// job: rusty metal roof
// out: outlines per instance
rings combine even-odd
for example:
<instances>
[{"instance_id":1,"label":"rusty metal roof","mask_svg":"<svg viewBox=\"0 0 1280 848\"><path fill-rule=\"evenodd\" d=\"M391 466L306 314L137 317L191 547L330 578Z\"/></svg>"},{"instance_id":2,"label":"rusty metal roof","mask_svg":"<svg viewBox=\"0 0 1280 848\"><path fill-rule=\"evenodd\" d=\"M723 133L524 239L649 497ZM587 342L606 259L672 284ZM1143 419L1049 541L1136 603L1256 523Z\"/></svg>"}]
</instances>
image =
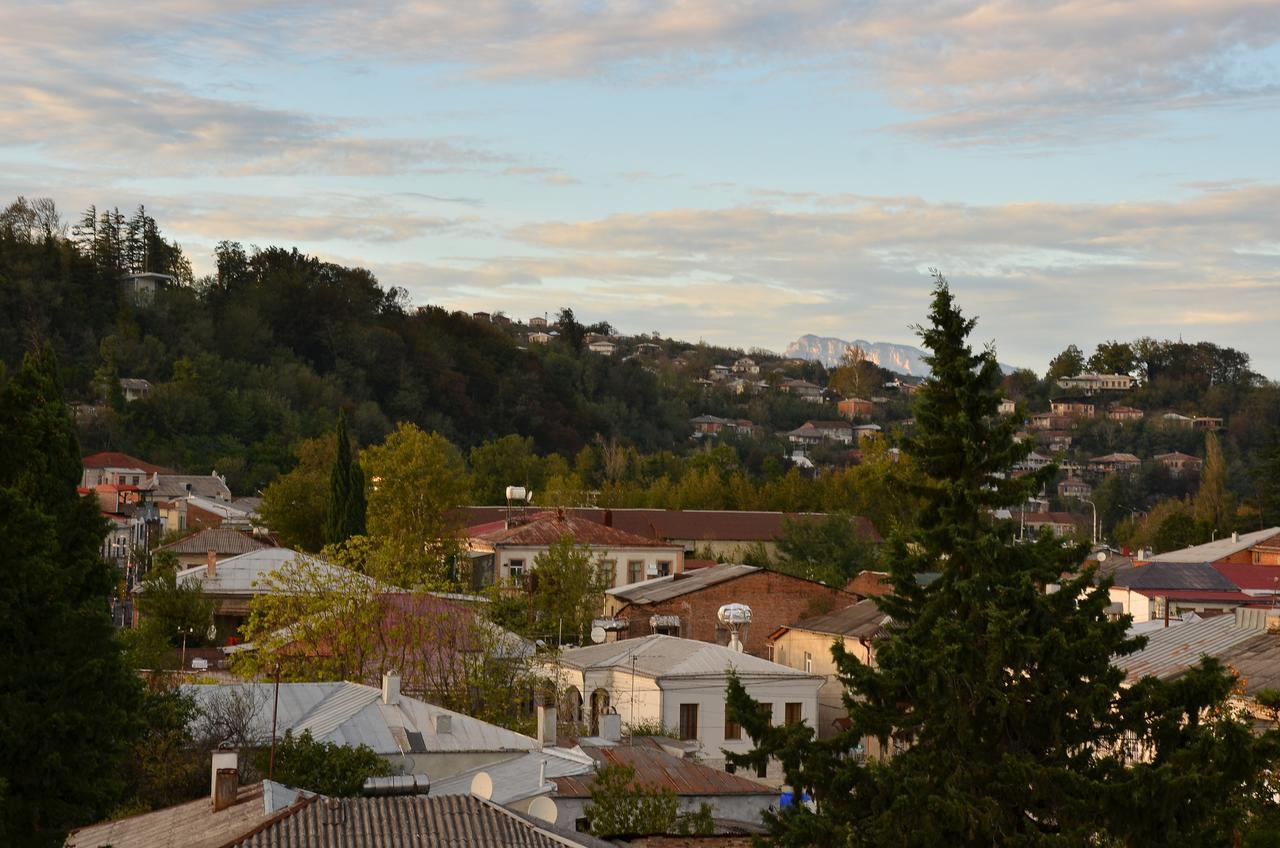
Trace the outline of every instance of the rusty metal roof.
<instances>
[{"instance_id":1,"label":"rusty metal roof","mask_svg":"<svg viewBox=\"0 0 1280 848\"><path fill-rule=\"evenodd\" d=\"M679 547L660 539L638 535L585 518L564 512L538 514L527 522L508 527L504 526L491 530L487 528L473 534L473 538L495 545L543 547L553 545L566 536L571 538L578 544L607 548L664 547L672 548Z\"/></svg>"},{"instance_id":2,"label":"rusty metal roof","mask_svg":"<svg viewBox=\"0 0 1280 848\"><path fill-rule=\"evenodd\" d=\"M670 754L655 744L642 745L582 746L582 750L596 760L598 766L620 765L632 767L636 773L631 785L672 789L679 796L777 795L778 790L761 783ZM585 774L553 778L557 797L589 797L594 783L594 776Z\"/></svg>"},{"instance_id":3,"label":"rusty metal roof","mask_svg":"<svg viewBox=\"0 0 1280 848\"><path fill-rule=\"evenodd\" d=\"M873 636L882 627L887 617L872 599L866 599L850 606L785 626L786 629L799 629L838 636L867 637Z\"/></svg>"},{"instance_id":4,"label":"rusty metal roof","mask_svg":"<svg viewBox=\"0 0 1280 848\"><path fill-rule=\"evenodd\" d=\"M201 530L175 542L156 548L162 551L170 551L176 554L193 555L203 555L210 551L215 551L220 557L237 555L272 546L266 542L254 538L250 534L231 528L218 527Z\"/></svg>"},{"instance_id":5,"label":"rusty metal roof","mask_svg":"<svg viewBox=\"0 0 1280 848\"><path fill-rule=\"evenodd\" d=\"M1113 664L1125 671L1127 679L1131 683L1150 675L1164 680L1176 677L1198 663L1202 656L1223 657L1233 648L1255 638L1264 632L1266 610L1242 610L1232 614L1226 614L1147 632L1147 645L1141 650L1130 655L1113 659Z\"/></svg>"}]
</instances>

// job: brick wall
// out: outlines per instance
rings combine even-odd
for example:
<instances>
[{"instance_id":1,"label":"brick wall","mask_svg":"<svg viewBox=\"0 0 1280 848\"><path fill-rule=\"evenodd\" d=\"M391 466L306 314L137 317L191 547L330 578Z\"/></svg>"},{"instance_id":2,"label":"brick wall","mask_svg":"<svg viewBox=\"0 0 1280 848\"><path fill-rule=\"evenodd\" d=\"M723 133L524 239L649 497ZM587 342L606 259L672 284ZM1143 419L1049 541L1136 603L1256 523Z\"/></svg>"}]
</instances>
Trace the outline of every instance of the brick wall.
<instances>
[{"instance_id":1,"label":"brick wall","mask_svg":"<svg viewBox=\"0 0 1280 848\"><path fill-rule=\"evenodd\" d=\"M743 633L744 651L757 656L766 656L765 646L768 636L777 628L857 602L860 598L852 593L771 571L759 571L660 603L628 606L619 611L619 617L628 619L631 627L622 638L645 636L653 632L649 620L653 615L678 616L681 623L680 636L696 640L724 644L728 642L728 634L720 625L716 615L721 605L741 602L752 608L753 623Z\"/></svg>"}]
</instances>

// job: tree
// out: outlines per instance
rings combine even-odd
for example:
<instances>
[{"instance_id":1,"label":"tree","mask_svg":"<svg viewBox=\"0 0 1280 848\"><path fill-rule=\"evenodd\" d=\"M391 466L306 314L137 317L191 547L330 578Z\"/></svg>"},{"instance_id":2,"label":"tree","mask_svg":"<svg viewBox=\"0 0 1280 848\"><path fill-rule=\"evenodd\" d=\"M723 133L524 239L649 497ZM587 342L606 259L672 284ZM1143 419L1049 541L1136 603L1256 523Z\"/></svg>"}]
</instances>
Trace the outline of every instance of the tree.
<instances>
[{"instance_id":1,"label":"tree","mask_svg":"<svg viewBox=\"0 0 1280 848\"><path fill-rule=\"evenodd\" d=\"M290 729L276 745L274 778L287 785L333 797L350 797L359 795L365 781L371 777L391 775L392 767L367 745L350 746L329 742L316 742L309 729L295 737ZM259 754L265 761L266 751Z\"/></svg>"},{"instance_id":2,"label":"tree","mask_svg":"<svg viewBox=\"0 0 1280 848\"><path fill-rule=\"evenodd\" d=\"M833 513L817 520L794 520L789 518L784 521L782 535L778 541L778 557L776 570L839 588L844 586L861 571L875 567L876 558L873 544L864 539L859 522L849 514Z\"/></svg>"},{"instance_id":3,"label":"tree","mask_svg":"<svg viewBox=\"0 0 1280 848\"><path fill-rule=\"evenodd\" d=\"M1227 468L1219 440L1213 430L1205 433L1205 456L1200 478L1200 487L1194 499L1194 513L1196 521L1204 526L1211 533L1216 530L1218 535L1231 531L1234 520L1234 505L1227 489Z\"/></svg>"},{"instance_id":4,"label":"tree","mask_svg":"<svg viewBox=\"0 0 1280 848\"><path fill-rule=\"evenodd\" d=\"M129 645L136 653L133 661L143 663L142 667L159 668L154 662L168 660L169 649L182 643L185 633L187 646L200 646L208 641L207 634L213 622L214 602L206 597L200 584L194 580L178 582L177 577L177 557L170 552L164 551L154 555L151 571L142 585L138 600L139 610L139 629L130 634ZM159 657L154 654L155 648L163 646Z\"/></svg>"},{"instance_id":5,"label":"tree","mask_svg":"<svg viewBox=\"0 0 1280 848\"><path fill-rule=\"evenodd\" d=\"M847 691L850 729L821 742L806 725L770 727L736 679L729 686L730 712L757 743L755 752L729 759L744 766L777 756L792 787L813 797L818 807L788 806L769 821L779 845L1020 845L1149 844L1175 836L1193 844L1224 843L1242 816L1241 790L1256 783L1261 765L1276 748L1271 734L1259 741L1223 707L1235 681L1221 665L1207 660L1174 683L1147 678L1128 689L1112 658L1138 650L1143 640L1126 636L1127 620L1109 620L1107 582L1094 586L1092 571L1063 578L1080 553L1050 540L1014 545L1011 528L992 511L1022 502L1043 485L1048 469L1017 479L1007 473L1032 447L1014 440L1017 423L998 415L1000 375L993 350L975 353L966 341L976 322L961 315L944 280L938 277L928 326L919 330L932 372L916 406L916 432L904 445L923 477L914 486L922 503L915 530L892 539L888 558L892 592L877 601L890 618L886 636L875 644L875 667L863 665L840 645L832 650ZM921 586L915 575L938 570L938 579ZM1160 815L1133 816L1139 805ZM854 756L866 743L869 760Z\"/></svg>"},{"instance_id":6,"label":"tree","mask_svg":"<svg viewBox=\"0 0 1280 848\"><path fill-rule=\"evenodd\" d=\"M145 692L138 716L145 728L144 734L130 749L124 773L128 782L125 804L118 812L124 816L166 807L192 800L208 792L208 751L197 744L192 728L198 723L199 711L194 699L174 688Z\"/></svg>"},{"instance_id":7,"label":"tree","mask_svg":"<svg viewBox=\"0 0 1280 848\"><path fill-rule=\"evenodd\" d=\"M494 505L505 503L505 491L508 486L522 486L531 491L540 492L544 483L543 462L536 453L533 439L511 434L495 440L483 443L470 451L469 457L472 474L472 492L477 503Z\"/></svg>"},{"instance_id":8,"label":"tree","mask_svg":"<svg viewBox=\"0 0 1280 848\"><path fill-rule=\"evenodd\" d=\"M340 411L335 435L336 453L330 477L329 501L326 516L324 537L326 544L339 544L351 537L364 535L366 522L366 502L364 474L358 461L352 457L345 411Z\"/></svg>"},{"instance_id":9,"label":"tree","mask_svg":"<svg viewBox=\"0 0 1280 848\"><path fill-rule=\"evenodd\" d=\"M0 538L6 540L0 594L0 843L60 846L69 827L101 818L118 804L124 791L123 757L140 729L135 717L141 687L125 666L107 611L107 598L115 585L115 574L99 555L105 528L96 500L77 496L81 460L70 413L64 403L53 352L48 344L28 354L19 370L9 378L0 368Z\"/></svg>"},{"instance_id":10,"label":"tree","mask_svg":"<svg viewBox=\"0 0 1280 848\"><path fill-rule=\"evenodd\" d=\"M837 367L830 375L829 388L845 397L867 397L883 380L877 366L869 360L865 352L858 346L848 346Z\"/></svg>"},{"instance_id":11,"label":"tree","mask_svg":"<svg viewBox=\"0 0 1280 848\"><path fill-rule=\"evenodd\" d=\"M259 511L264 524L277 533L285 546L309 552L318 552L325 544L324 535L328 514L330 495L329 485L337 454L337 440L331 435L300 441L295 453L297 464L291 471L276 478L263 492L263 501Z\"/></svg>"},{"instance_id":12,"label":"tree","mask_svg":"<svg viewBox=\"0 0 1280 848\"><path fill-rule=\"evenodd\" d=\"M611 764L600 768L594 774L591 791L591 802L585 806L584 812L590 823L590 833L602 837L678 834L710 835L715 831L710 808L705 802L697 812L683 815L679 813L678 797L671 788L650 786L636 782L636 772L630 765Z\"/></svg>"},{"instance_id":13,"label":"tree","mask_svg":"<svg viewBox=\"0 0 1280 848\"><path fill-rule=\"evenodd\" d=\"M1083 372L1085 362L1083 354L1077 345L1071 344L1065 350L1050 361L1046 375L1046 379L1052 382L1064 377L1075 377Z\"/></svg>"},{"instance_id":14,"label":"tree","mask_svg":"<svg viewBox=\"0 0 1280 848\"><path fill-rule=\"evenodd\" d=\"M1093 355L1089 358L1087 367L1091 373L1129 375L1135 368L1137 363L1133 347L1128 343L1116 341L1107 341L1098 344Z\"/></svg>"},{"instance_id":15,"label":"tree","mask_svg":"<svg viewBox=\"0 0 1280 848\"><path fill-rule=\"evenodd\" d=\"M1275 427L1272 432L1270 442L1260 463L1255 477L1263 527L1280 526L1280 427Z\"/></svg>"},{"instance_id":16,"label":"tree","mask_svg":"<svg viewBox=\"0 0 1280 848\"><path fill-rule=\"evenodd\" d=\"M593 619L602 607L604 592L610 584L610 576L604 571L606 567L587 545L577 545L571 536L564 536L534 558L533 567L528 579L531 586L530 599L536 631L560 639L560 634L581 644L585 641Z\"/></svg>"},{"instance_id":17,"label":"tree","mask_svg":"<svg viewBox=\"0 0 1280 848\"><path fill-rule=\"evenodd\" d=\"M567 306L560 310L556 322L560 339L572 350L576 352L581 351L584 346L586 330L577 320L572 309Z\"/></svg>"},{"instance_id":18,"label":"tree","mask_svg":"<svg viewBox=\"0 0 1280 848\"><path fill-rule=\"evenodd\" d=\"M369 477L368 531L381 549L377 577L405 588L445 588L458 582L452 568L461 548L457 533L460 528L455 509L470 499L464 464L455 446L438 433L426 433L413 424L403 423L381 444L366 448L362 455Z\"/></svg>"}]
</instances>

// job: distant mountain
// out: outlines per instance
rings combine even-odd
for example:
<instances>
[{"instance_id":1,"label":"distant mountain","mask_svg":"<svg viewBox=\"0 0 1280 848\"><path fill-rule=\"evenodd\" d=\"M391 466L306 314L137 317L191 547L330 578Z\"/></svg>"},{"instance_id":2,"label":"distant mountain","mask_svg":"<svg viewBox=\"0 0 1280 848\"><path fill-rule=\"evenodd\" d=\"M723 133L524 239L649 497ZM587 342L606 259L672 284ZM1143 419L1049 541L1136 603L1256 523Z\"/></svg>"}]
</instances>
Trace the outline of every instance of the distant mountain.
<instances>
[{"instance_id":1,"label":"distant mountain","mask_svg":"<svg viewBox=\"0 0 1280 848\"><path fill-rule=\"evenodd\" d=\"M786 356L820 361L827 367L837 366L849 347L858 347L865 353L868 360L892 372L915 376L926 376L930 371L923 358L925 352L914 346L884 342L870 342L863 340L849 341L832 337L821 337L811 334L806 334L788 345L785 352Z\"/></svg>"},{"instance_id":2,"label":"distant mountain","mask_svg":"<svg viewBox=\"0 0 1280 848\"><path fill-rule=\"evenodd\" d=\"M838 365L848 347L858 347L864 352L868 360L892 372L911 376L922 377L929 375L929 368L924 359L925 353L922 349L910 345L860 340L849 341L832 337L822 337L807 333L788 345L785 352L786 356L819 361L829 368ZM1012 373L1016 367L1000 363L1004 373Z\"/></svg>"}]
</instances>

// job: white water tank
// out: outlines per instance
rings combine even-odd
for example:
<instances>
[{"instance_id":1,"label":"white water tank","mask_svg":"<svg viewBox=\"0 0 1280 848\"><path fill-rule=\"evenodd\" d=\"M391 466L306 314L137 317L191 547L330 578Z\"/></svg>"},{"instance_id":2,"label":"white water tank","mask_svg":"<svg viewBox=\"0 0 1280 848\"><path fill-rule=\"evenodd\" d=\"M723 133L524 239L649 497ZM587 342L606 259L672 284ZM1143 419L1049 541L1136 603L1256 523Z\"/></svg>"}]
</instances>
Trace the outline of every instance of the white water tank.
<instances>
[{"instance_id":1,"label":"white water tank","mask_svg":"<svg viewBox=\"0 0 1280 848\"><path fill-rule=\"evenodd\" d=\"M737 628L751 623L752 617L752 612L749 606L739 603L730 603L720 607L717 614L718 620L724 625L731 628Z\"/></svg>"}]
</instances>

